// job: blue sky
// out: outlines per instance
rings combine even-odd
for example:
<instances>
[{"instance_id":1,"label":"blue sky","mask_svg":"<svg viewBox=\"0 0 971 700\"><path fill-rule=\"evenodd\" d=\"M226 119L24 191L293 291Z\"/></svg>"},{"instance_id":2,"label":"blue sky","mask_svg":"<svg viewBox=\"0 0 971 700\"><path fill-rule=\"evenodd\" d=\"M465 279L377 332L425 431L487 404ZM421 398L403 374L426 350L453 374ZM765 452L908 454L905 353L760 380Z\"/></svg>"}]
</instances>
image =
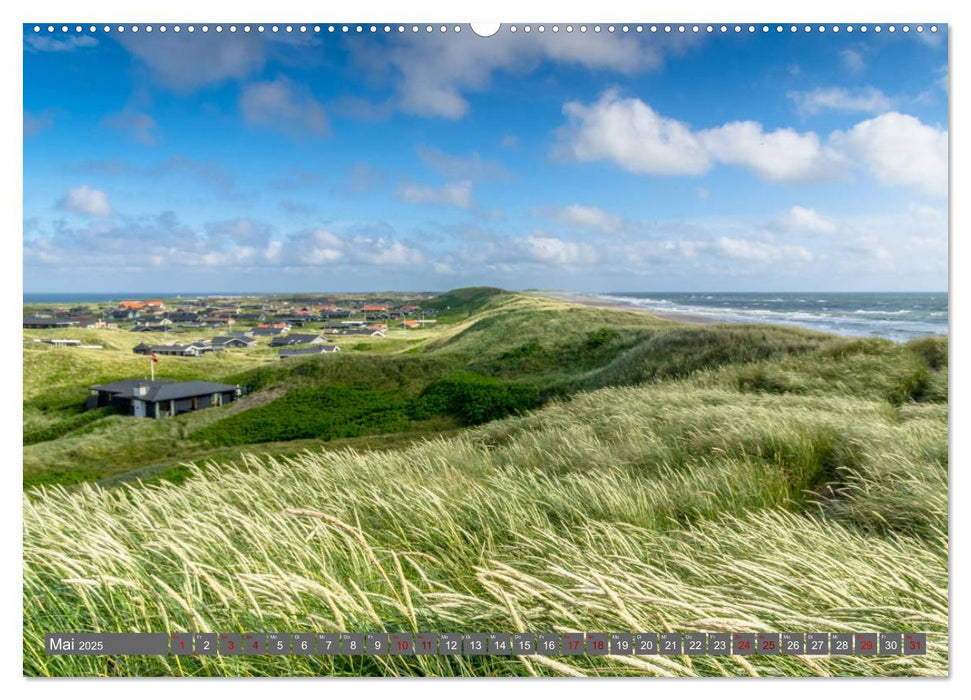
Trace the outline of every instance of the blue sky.
<instances>
[{"instance_id":1,"label":"blue sky","mask_svg":"<svg viewBox=\"0 0 971 700\"><path fill-rule=\"evenodd\" d=\"M596 291L937 290L947 289L947 33L776 33L545 33L502 30L490 39L463 32L403 34L213 32L36 32L24 27L24 284L26 292L123 292L435 290L475 284Z\"/></svg>"}]
</instances>

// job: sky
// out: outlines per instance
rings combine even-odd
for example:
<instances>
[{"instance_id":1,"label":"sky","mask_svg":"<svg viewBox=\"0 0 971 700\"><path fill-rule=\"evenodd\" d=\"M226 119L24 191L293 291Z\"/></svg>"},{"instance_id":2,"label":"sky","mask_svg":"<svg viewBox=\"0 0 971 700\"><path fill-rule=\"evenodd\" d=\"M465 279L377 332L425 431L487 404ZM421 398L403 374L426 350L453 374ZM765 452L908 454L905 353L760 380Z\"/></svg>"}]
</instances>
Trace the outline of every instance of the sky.
<instances>
[{"instance_id":1,"label":"sky","mask_svg":"<svg viewBox=\"0 0 971 700\"><path fill-rule=\"evenodd\" d=\"M948 80L947 32L775 32L621 32L509 31L483 38L469 31L364 32L265 31L144 31L36 31L24 26L24 292L314 292L446 289L472 285L588 291L940 291L947 290Z\"/></svg>"}]
</instances>

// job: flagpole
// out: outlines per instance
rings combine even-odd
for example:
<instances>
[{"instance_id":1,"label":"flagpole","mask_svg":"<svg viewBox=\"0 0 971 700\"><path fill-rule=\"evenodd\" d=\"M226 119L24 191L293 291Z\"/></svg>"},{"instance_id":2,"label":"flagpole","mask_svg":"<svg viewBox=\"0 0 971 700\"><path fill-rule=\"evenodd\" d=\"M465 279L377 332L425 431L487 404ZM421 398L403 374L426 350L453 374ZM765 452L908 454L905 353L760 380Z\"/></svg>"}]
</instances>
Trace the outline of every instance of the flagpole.
<instances>
[{"instance_id":1,"label":"flagpole","mask_svg":"<svg viewBox=\"0 0 971 700\"><path fill-rule=\"evenodd\" d=\"M154 381L154 368L155 360L152 354L149 354L150 365L151 369L151 381L155 382Z\"/></svg>"}]
</instances>

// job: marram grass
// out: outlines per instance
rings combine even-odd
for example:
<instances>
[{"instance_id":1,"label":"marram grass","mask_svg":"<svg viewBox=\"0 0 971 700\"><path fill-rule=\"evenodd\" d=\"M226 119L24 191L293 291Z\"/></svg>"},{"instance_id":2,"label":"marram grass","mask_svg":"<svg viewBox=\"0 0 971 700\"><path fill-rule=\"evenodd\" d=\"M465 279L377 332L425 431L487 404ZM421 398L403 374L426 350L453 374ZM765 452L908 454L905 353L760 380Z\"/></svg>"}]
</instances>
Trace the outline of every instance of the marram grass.
<instances>
[{"instance_id":1,"label":"marram grass","mask_svg":"<svg viewBox=\"0 0 971 700\"><path fill-rule=\"evenodd\" d=\"M938 676L947 674L947 406L889 403L884 397L741 391L715 376L690 380L594 391L525 415L391 452L310 452L291 458L245 457L242 464L199 469L182 485L38 488L24 495L24 672L28 675L556 675L766 676L873 675ZM147 631L521 631L926 631L927 656L871 657L341 657L47 657L42 650L46 631L142 632Z\"/></svg>"}]
</instances>

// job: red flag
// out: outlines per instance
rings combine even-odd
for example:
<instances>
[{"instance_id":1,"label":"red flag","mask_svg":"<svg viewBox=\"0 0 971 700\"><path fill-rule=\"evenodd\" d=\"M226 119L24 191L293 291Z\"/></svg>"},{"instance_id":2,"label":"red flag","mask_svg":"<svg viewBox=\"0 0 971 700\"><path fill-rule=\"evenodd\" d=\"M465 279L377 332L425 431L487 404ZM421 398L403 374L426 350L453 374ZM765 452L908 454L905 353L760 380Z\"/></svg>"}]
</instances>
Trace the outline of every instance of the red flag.
<instances>
[{"instance_id":1,"label":"red flag","mask_svg":"<svg viewBox=\"0 0 971 700\"><path fill-rule=\"evenodd\" d=\"M157 363L158 362L158 358L156 354L154 353L155 352L151 353L151 358L153 363Z\"/></svg>"}]
</instances>

